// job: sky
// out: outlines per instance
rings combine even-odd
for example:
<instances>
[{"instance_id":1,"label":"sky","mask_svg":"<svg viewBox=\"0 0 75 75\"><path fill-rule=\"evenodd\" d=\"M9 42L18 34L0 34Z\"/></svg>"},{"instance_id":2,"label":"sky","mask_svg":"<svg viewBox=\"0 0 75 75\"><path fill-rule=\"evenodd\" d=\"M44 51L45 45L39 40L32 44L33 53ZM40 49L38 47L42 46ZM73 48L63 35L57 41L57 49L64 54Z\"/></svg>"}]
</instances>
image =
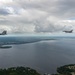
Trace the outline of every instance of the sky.
<instances>
[{"instance_id":1,"label":"sky","mask_svg":"<svg viewBox=\"0 0 75 75\"><path fill-rule=\"evenodd\" d=\"M75 0L0 0L0 31L6 30L10 33L14 33L16 32L21 33L19 32L28 33L46 33L61 32L65 30L69 30L73 29L75 32Z\"/></svg>"}]
</instances>

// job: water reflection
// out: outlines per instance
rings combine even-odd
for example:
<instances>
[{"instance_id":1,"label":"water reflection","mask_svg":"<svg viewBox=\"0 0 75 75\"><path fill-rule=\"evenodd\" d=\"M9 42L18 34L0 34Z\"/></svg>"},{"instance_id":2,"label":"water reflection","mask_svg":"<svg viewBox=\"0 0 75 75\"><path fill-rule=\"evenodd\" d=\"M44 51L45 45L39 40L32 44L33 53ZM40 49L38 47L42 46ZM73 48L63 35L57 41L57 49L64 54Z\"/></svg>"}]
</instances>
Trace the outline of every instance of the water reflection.
<instances>
[{"instance_id":1,"label":"water reflection","mask_svg":"<svg viewBox=\"0 0 75 75\"><path fill-rule=\"evenodd\" d=\"M5 68L5 67L20 66L25 66L33 68L37 70L42 73L46 73L44 72L50 73L54 73L56 72L56 68L59 66L67 64L71 64L75 63L75 59L74 61L75 55L75 40L73 39L70 39L66 40L57 40L51 41L47 40L49 41L45 41L34 43L29 44L13 45L12 48L8 49L0 49L0 61L1 59L0 63L0 67Z\"/></svg>"}]
</instances>

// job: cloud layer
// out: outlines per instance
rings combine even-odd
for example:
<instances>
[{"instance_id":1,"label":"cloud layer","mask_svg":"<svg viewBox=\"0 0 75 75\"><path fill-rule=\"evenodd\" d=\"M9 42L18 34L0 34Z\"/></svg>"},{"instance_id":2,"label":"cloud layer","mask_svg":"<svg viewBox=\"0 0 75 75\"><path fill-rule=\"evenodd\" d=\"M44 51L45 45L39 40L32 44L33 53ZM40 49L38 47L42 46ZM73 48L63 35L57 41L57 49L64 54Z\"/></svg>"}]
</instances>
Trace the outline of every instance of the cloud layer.
<instances>
[{"instance_id":1,"label":"cloud layer","mask_svg":"<svg viewBox=\"0 0 75 75\"><path fill-rule=\"evenodd\" d=\"M62 32L64 30L71 30L71 29L75 30L75 7L74 9L75 5L75 0L36 0L38 1L34 0L0 0L0 31L5 30L7 30L9 32L32 32L30 33L37 32L59 32L57 31Z\"/></svg>"}]
</instances>

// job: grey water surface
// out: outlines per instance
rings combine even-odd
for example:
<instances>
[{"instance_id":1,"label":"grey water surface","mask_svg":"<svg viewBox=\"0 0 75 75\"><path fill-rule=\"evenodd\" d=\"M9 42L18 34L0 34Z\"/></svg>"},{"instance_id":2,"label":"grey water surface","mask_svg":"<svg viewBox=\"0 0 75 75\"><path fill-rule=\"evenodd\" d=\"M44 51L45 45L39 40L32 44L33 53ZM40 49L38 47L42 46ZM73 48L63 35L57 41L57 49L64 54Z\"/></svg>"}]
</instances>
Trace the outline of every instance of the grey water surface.
<instances>
[{"instance_id":1,"label":"grey water surface","mask_svg":"<svg viewBox=\"0 0 75 75\"><path fill-rule=\"evenodd\" d=\"M0 49L0 68L5 68L17 66L21 66L30 67L37 70L38 72L43 73L56 73L56 68L63 65L70 64L75 64L75 39L71 39L72 38L68 39L54 40L49 40L32 43L25 44L13 45L12 44L12 48L7 49L3 48L5 49Z\"/></svg>"}]
</instances>

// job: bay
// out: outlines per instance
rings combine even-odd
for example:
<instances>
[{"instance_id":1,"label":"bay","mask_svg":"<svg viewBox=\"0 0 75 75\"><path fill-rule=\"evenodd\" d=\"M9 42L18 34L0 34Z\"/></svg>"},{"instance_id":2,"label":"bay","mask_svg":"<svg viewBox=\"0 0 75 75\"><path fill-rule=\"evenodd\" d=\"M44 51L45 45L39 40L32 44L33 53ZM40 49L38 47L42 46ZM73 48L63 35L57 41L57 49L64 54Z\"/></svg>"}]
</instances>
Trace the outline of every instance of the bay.
<instances>
[{"instance_id":1,"label":"bay","mask_svg":"<svg viewBox=\"0 0 75 75\"><path fill-rule=\"evenodd\" d=\"M63 65L70 64L75 64L75 59L74 61L75 57L75 39L64 39L60 40L50 40L38 42L27 44L12 45L12 48L8 49L0 49L0 68L5 68L17 66L21 66L30 67L37 70L39 72L43 74L44 73L56 73L56 68Z\"/></svg>"}]
</instances>

